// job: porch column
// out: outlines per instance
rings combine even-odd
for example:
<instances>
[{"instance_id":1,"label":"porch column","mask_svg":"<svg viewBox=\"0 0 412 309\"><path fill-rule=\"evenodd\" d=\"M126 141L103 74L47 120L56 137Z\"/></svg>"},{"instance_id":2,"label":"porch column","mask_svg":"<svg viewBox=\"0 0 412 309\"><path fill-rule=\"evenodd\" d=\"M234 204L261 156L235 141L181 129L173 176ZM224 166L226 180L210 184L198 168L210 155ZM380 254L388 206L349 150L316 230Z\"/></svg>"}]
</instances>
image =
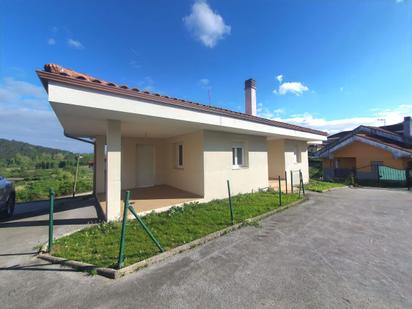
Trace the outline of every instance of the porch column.
<instances>
[{"instance_id":1,"label":"porch column","mask_svg":"<svg viewBox=\"0 0 412 309\"><path fill-rule=\"evenodd\" d=\"M96 193L101 193L105 192L105 136L97 136L95 140L95 171L96 189Z\"/></svg>"},{"instance_id":2,"label":"porch column","mask_svg":"<svg viewBox=\"0 0 412 309\"><path fill-rule=\"evenodd\" d=\"M117 120L107 120L106 140L107 144L106 173L107 173L106 188L106 217L108 221L118 220L120 218L121 196L121 122Z\"/></svg>"}]
</instances>

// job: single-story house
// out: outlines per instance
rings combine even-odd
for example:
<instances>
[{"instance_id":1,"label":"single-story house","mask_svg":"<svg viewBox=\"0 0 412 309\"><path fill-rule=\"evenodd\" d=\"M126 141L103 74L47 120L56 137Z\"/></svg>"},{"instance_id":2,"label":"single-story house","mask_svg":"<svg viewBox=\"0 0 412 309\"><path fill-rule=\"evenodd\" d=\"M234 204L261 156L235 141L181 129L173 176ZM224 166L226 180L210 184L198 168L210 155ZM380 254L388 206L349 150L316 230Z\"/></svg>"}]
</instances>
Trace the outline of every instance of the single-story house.
<instances>
[{"instance_id":1,"label":"single-story house","mask_svg":"<svg viewBox=\"0 0 412 309\"><path fill-rule=\"evenodd\" d=\"M48 94L48 99L67 136L77 138L88 138L93 141L95 149L95 191L108 221L120 218L122 207L122 190L130 189L138 211L169 207L174 204L195 200L204 201L227 197L226 181L230 180L233 194L249 192L269 186L269 179L287 174L291 171L302 171L304 181L308 182L307 142L327 140L325 132L263 118L256 116L256 83L251 78L245 82L246 113L236 112L214 106L202 104L112 83L53 64L46 64L43 70L36 71Z\"/></svg>"},{"instance_id":2,"label":"single-story house","mask_svg":"<svg viewBox=\"0 0 412 309\"><path fill-rule=\"evenodd\" d=\"M401 170L412 168L412 124L411 117L405 117L402 122L392 125L376 127L362 125L351 131L345 131L329 136L322 149L317 152L316 157L322 158L323 172L324 179L344 179L352 175L356 176L358 180L376 180L378 176L377 170L379 166L385 166Z\"/></svg>"}]
</instances>

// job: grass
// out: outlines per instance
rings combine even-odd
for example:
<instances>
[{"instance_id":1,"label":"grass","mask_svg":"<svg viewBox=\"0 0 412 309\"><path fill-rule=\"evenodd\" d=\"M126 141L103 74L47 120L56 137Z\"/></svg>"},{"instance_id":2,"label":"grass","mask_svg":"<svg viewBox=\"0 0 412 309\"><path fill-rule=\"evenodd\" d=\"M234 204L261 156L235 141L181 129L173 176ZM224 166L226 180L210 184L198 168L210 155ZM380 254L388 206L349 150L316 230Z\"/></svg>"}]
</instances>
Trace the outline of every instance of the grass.
<instances>
[{"instance_id":1,"label":"grass","mask_svg":"<svg viewBox=\"0 0 412 309\"><path fill-rule=\"evenodd\" d=\"M216 200L206 203L191 203L179 208L173 208L166 212L160 213L152 213L144 217L145 222L160 242L166 251L230 226L230 216L227 198L222 200ZM121 225L120 221L113 223L103 223L80 231L57 240L54 245L52 255L88 263L101 267L115 267L117 263ZM255 217L279 207L277 192L271 191L260 191L255 193L243 194L232 197L234 212L235 223L243 222L249 218ZM125 262L126 266L153 256L159 253L158 249L145 233L137 221L138 220L128 220L126 227L125 252L126 257ZM297 194L282 195L282 206L289 204L300 199Z\"/></svg>"},{"instance_id":2,"label":"grass","mask_svg":"<svg viewBox=\"0 0 412 309\"><path fill-rule=\"evenodd\" d=\"M322 181L311 179L309 182L309 184L305 186L305 189L312 191L319 192L323 192L321 191L328 190L334 188L344 187L345 186L344 184L331 182Z\"/></svg>"}]
</instances>

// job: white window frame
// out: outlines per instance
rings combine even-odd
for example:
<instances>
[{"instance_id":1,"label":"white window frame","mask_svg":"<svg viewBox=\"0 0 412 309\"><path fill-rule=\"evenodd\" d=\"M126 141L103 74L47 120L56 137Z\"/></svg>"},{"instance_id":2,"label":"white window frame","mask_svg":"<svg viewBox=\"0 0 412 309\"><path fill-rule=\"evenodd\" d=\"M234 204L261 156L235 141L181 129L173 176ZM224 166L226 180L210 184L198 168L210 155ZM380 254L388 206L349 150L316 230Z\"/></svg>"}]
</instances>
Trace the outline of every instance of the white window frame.
<instances>
[{"instance_id":1,"label":"white window frame","mask_svg":"<svg viewBox=\"0 0 412 309\"><path fill-rule=\"evenodd\" d=\"M184 144L180 142L175 144L175 159L176 157L175 166L176 168L183 169L184 167ZM180 146L182 150L181 151L181 159L180 156ZM181 165L180 163L181 161Z\"/></svg>"},{"instance_id":2,"label":"white window frame","mask_svg":"<svg viewBox=\"0 0 412 309\"><path fill-rule=\"evenodd\" d=\"M298 144L295 144L294 151L294 163L298 164L301 163L302 163L302 154L300 148Z\"/></svg>"},{"instance_id":3,"label":"white window frame","mask_svg":"<svg viewBox=\"0 0 412 309\"><path fill-rule=\"evenodd\" d=\"M246 166L245 148L244 145L240 144L234 144L231 149L232 151L232 168L234 169L238 169ZM242 160L241 164L239 164L238 159L238 149L241 149L242 156Z\"/></svg>"}]
</instances>

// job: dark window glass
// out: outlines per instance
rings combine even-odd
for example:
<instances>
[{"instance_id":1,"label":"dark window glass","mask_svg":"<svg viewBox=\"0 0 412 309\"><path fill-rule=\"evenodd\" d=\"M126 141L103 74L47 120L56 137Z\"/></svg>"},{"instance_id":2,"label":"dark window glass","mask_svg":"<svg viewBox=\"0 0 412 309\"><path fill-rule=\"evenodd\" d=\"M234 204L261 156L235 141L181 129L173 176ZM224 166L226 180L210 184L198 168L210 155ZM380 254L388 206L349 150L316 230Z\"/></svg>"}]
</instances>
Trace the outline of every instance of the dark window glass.
<instances>
[{"instance_id":1,"label":"dark window glass","mask_svg":"<svg viewBox=\"0 0 412 309\"><path fill-rule=\"evenodd\" d=\"M183 166L183 145L180 144L178 147L178 164L179 166Z\"/></svg>"},{"instance_id":2,"label":"dark window glass","mask_svg":"<svg viewBox=\"0 0 412 309\"><path fill-rule=\"evenodd\" d=\"M238 166L243 165L243 152L242 148L238 147L240 148L237 148L237 164L240 165Z\"/></svg>"}]
</instances>

